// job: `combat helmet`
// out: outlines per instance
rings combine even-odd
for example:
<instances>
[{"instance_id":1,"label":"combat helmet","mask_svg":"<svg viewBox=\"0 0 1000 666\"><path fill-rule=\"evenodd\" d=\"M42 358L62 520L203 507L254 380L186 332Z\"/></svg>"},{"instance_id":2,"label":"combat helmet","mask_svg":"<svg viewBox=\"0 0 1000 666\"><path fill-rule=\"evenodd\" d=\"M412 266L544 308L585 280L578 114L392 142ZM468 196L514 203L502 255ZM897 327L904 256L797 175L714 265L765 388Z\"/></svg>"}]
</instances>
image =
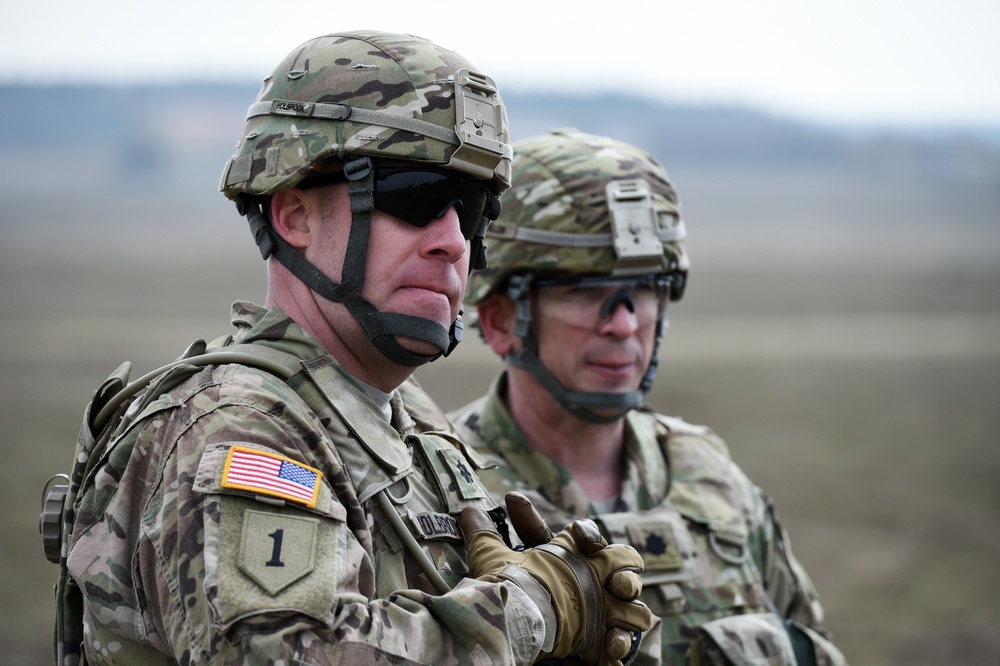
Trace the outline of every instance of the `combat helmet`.
<instances>
[{"instance_id":1,"label":"combat helmet","mask_svg":"<svg viewBox=\"0 0 1000 666\"><path fill-rule=\"evenodd\" d=\"M270 74L248 112L246 129L234 156L226 163L219 188L248 220L263 258L273 256L320 296L344 304L374 344L385 356L402 365L415 366L449 353L462 337L461 314L449 331L430 319L380 311L362 297L371 211L376 208L382 176L375 159L426 169L430 179L448 175L450 187L485 192L476 198L480 209L459 212L467 238L472 241L470 270L486 267L484 236L487 225L499 213L499 195L510 186L511 153L505 109L494 82L461 56L417 36L368 31L327 34L296 47ZM271 230L269 197L276 192L339 180L348 182L353 219L340 283L325 275ZM429 356L410 353L397 343L396 334L434 343L442 352Z\"/></svg>"},{"instance_id":2,"label":"combat helmet","mask_svg":"<svg viewBox=\"0 0 1000 666\"><path fill-rule=\"evenodd\" d=\"M664 168L647 152L617 140L573 130L554 130L547 134L515 143L511 189L505 195L502 215L487 231L491 260L489 268L471 275L465 301L472 306L484 303L493 293L505 293L516 303L516 335L522 339L522 347L506 357L513 366L529 370L561 406L587 421L610 422L641 405L653 382L658 359L658 344L664 330L666 301L680 299L684 292L689 264L683 241L686 234L677 194ZM540 360L532 320L532 289L552 279L566 281L647 279L662 295L651 362L638 389L625 393L571 392L562 386ZM629 302L625 291L601 309Z\"/></svg>"}]
</instances>

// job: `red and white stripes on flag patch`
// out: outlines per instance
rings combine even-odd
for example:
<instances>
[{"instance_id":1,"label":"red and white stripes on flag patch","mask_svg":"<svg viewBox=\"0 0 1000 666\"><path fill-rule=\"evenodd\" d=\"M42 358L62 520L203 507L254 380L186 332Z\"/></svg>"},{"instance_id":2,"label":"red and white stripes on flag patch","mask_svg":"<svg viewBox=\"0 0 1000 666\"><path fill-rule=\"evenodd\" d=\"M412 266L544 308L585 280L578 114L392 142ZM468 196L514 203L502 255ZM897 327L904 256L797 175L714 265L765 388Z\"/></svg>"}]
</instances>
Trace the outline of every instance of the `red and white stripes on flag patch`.
<instances>
[{"instance_id":1,"label":"red and white stripes on flag patch","mask_svg":"<svg viewBox=\"0 0 1000 666\"><path fill-rule=\"evenodd\" d=\"M303 504L311 508L315 507L318 497L322 473L316 469L277 454L239 446L234 446L229 449L222 477L222 487L256 493Z\"/></svg>"}]
</instances>

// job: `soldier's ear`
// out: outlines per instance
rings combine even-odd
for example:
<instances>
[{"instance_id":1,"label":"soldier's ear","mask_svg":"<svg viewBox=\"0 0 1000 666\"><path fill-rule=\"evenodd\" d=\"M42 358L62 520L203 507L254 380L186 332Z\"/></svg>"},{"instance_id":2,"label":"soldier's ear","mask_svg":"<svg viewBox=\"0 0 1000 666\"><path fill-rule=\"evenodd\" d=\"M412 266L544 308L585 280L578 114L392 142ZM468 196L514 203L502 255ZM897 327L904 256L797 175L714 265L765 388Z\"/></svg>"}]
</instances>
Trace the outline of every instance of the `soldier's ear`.
<instances>
[{"instance_id":1,"label":"soldier's ear","mask_svg":"<svg viewBox=\"0 0 1000 666\"><path fill-rule=\"evenodd\" d=\"M271 197L271 221L273 229L287 242L297 249L302 250L309 246L312 240L316 224L321 218L321 209L318 199L310 192L295 188L276 193Z\"/></svg>"},{"instance_id":2,"label":"soldier's ear","mask_svg":"<svg viewBox=\"0 0 1000 666\"><path fill-rule=\"evenodd\" d=\"M478 306L479 325L484 339L498 356L505 356L521 344L514 332L515 320L515 307L513 301L507 296L503 294L494 294L486 301Z\"/></svg>"}]
</instances>

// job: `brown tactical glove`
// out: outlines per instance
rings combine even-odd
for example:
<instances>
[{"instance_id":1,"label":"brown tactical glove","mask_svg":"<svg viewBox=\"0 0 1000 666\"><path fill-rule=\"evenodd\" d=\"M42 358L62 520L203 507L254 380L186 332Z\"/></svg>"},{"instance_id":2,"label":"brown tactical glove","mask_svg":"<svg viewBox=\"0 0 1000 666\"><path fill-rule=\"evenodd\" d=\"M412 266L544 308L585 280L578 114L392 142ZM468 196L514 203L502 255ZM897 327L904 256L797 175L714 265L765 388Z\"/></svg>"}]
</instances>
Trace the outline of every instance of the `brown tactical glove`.
<instances>
[{"instance_id":1,"label":"brown tactical glove","mask_svg":"<svg viewBox=\"0 0 1000 666\"><path fill-rule=\"evenodd\" d=\"M489 581L511 581L527 593L545 614L554 612L555 637L547 636L541 657L578 656L586 662L603 666L616 666L628 653L631 646L631 633L648 630L653 621L649 609L637 598L642 589L638 574L643 568L642 559L634 549L625 545L607 545L594 522L588 519L576 521L547 542L520 552L512 550L502 541L491 518L484 510L469 507L463 510L459 522L464 534L470 569L474 577ZM538 543L546 534L543 521L523 495L511 493L506 497L512 523L526 543Z\"/></svg>"}]
</instances>

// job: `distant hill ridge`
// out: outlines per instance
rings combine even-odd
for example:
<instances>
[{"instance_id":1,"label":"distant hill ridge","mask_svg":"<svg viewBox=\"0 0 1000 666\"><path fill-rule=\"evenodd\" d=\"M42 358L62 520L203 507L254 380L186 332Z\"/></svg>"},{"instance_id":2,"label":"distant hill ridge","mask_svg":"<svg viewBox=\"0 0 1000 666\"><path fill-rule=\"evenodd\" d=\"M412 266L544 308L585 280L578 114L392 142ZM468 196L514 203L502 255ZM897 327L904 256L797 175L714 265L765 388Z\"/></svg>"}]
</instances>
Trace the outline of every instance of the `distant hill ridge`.
<instances>
[{"instance_id":1,"label":"distant hill ridge","mask_svg":"<svg viewBox=\"0 0 1000 666\"><path fill-rule=\"evenodd\" d=\"M650 99L614 94L579 95L509 91L504 91L514 141L557 127L575 127L642 145L674 169L807 168L841 170L904 170L915 177L1000 180L1000 127L946 131L929 129L887 130L830 127L771 116L748 108L668 104ZM115 145L121 159L143 168L177 150L218 157L229 155L242 129L243 114L259 88L259 83L192 83L150 86L26 85L0 85L0 151L8 153L54 149L61 151L87 150L106 151Z\"/></svg>"},{"instance_id":2,"label":"distant hill ridge","mask_svg":"<svg viewBox=\"0 0 1000 666\"><path fill-rule=\"evenodd\" d=\"M698 265L771 266L790 262L862 270L892 266L995 267L1000 247L1000 146L988 129L955 131L851 129L800 122L747 109L674 104L618 94L558 94L504 90L514 141L558 127L573 127L644 146L664 164L678 188ZM259 89L258 82L114 87L70 85L0 86L0 222L6 243L83 250L113 243L118 247L176 246L192 239L207 246L246 243L245 225L218 189L220 174L244 128L244 113Z\"/></svg>"}]
</instances>

